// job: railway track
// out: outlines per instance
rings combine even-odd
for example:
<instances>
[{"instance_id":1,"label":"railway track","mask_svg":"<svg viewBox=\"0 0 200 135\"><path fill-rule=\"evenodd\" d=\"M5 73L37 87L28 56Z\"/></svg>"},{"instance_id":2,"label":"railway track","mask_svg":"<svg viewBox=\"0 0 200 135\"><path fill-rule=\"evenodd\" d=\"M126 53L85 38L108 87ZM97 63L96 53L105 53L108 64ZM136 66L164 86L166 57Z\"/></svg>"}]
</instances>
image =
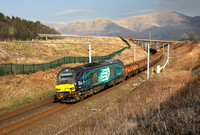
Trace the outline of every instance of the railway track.
<instances>
[{"instance_id":1,"label":"railway track","mask_svg":"<svg viewBox=\"0 0 200 135\"><path fill-rule=\"evenodd\" d=\"M22 118L24 119L30 117L32 116L30 115L34 115L43 111L45 110L45 108L52 106L52 102L47 102L49 103L46 103L37 107L32 108L28 110L24 111L20 113L15 114L8 117L3 118L5 119L0 120L0 127L2 127L6 126L10 124L17 123L17 122L22 120ZM9 121L12 120L12 122ZM39 112L38 111L39 109Z\"/></svg>"},{"instance_id":2,"label":"railway track","mask_svg":"<svg viewBox=\"0 0 200 135\"><path fill-rule=\"evenodd\" d=\"M20 110L16 110L12 112L8 113L6 118L0 120L0 125L4 125L4 127L2 126L0 126L0 134L12 134L18 131L37 123L50 117L56 114L71 108L81 103L83 103L101 94L103 94L116 87L123 85L129 81L133 80L135 78L133 77L129 79L124 81L121 83L98 93L81 101L77 103L71 104L54 104L53 101L53 97L51 101L49 97L49 100L47 100L51 102L43 101L38 103L24 108L20 108ZM1 124L12 119L18 116L22 116L26 113L28 113L34 110L35 109L47 106L48 104L53 106L53 107L44 111L42 111L33 115L29 117L24 118L21 120L13 122L8 122L4 124ZM2 115L0 117L1 118L4 116ZM19 114L14 114L16 112ZM21 111L20 113L18 112ZM138 74L137 76L139 76ZM8 116L9 115L11 116Z\"/></svg>"},{"instance_id":3,"label":"railway track","mask_svg":"<svg viewBox=\"0 0 200 135\"><path fill-rule=\"evenodd\" d=\"M24 129L32 125L44 120L48 118L71 108L78 105L83 103L89 100L94 98L99 95L107 92L111 89L114 89L115 87L122 86L129 81L133 80L136 76L140 76L140 74L137 75L132 77L127 80L126 80L119 84L100 92L77 103L71 104L53 104L53 97L50 97L44 100L33 104L28 106L23 107L19 109L0 115L0 134L12 134ZM38 109L39 111L34 111Z\"/></svg>"},{"instance_id":4,"label":"railway track","mask_svg":"<svg viewBox=\"0 0 200 135\"><path fill-rule=\"evenodd\" d=\"M35 123L40 121L57 113L70 106L72 105L64 104L57 104L55 105L54 103L54 107L51 108L44 111L38 113L29 117L27 117L23 119L13 123L12 121L9 123L5 123L8 124L4 127L0 129L0 133L3 134L10 134L22 129ZM1 121L1 123L9 119L10 120L15 116L12 116L8 118ZM53 105L52 101L51 104L52 105ZM29 110L29 111L30 112L32 109ZM23 114L24 113L20 114L23 115Z\"/></svg>"},{"instance_id":5,"label":"railway track","mask_svg":"<svg viewBox=\"0 0 200 135\"><path fill-rule=\"evenodd\" d=\"M43 106L52 102L53 98L54 97L49 97L41 101L36 102L32 104L21 107L9 112L7 112L0 114L0 123L3 121L12 117L14 117L18 115L23 114L30 111L34 109L38 109L36 108Z\"/></svg>"}]
</instances>

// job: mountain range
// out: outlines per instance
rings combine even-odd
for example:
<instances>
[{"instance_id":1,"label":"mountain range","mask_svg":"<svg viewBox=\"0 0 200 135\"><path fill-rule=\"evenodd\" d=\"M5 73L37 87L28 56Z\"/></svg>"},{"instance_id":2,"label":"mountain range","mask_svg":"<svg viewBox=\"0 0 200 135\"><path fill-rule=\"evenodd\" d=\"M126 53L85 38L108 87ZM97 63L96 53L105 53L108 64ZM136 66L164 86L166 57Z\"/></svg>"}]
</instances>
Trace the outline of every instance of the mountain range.
<instances>
[{"instance_id":1,"label":"mountain range","mask_svg":"<svg viewBox=\"0 0 200 135\"><path fill-rule=\"evenodd\" d=\"M184 15L179 13L169 11L165 11L163 12L155 13L151 14L138 16L134 16L118 20L114 20L103 18L95 19L84 21L78 21L67 24L46 23L44 24L50 27L54 28L59 32L62 34L79 35L104 36L118 36L129 37L148 38L150 32L151 34L153 39L181 39L181 35L185 34L189 35L190 32L193 31L197 34L196 35L200 37L200 16L192 17Z\"/></svg>"}]
</instances>

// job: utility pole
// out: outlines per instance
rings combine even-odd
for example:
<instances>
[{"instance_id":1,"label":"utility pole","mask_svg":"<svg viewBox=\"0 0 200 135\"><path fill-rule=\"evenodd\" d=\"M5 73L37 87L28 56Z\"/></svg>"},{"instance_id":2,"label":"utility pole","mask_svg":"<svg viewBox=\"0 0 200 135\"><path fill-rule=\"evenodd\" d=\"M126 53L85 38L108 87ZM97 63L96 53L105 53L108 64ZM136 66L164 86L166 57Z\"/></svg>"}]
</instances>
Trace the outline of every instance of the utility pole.
<instances>
[{"instance_id":1,"label":"utility pole","mask_svg":"<svg viewBox=\"0 0 200 135\"><path fill-rule=\"evenodd\" d=\"M156 44L156 49L159 49L159 46L157 41Z\"/></svg>"},{"instance_id":2,"label":"utility pole","mask_svg":"<svg viewBox=\"0 0 200 135\"><path fill-rule=\"evenodd\" d=\"M150 46L151 44L151 33L149 33L149 34Z\"/></svg>"},{"instance_id":3,"label":"utility pole","mask_svg":"<svg viewBox=\"0 0 200 135\"><path fill-rule=\"evenodd\" d=\"M164 42L163 44L163 55L164 53Z\"/></svg>"},{"instance_id":4,"label":"utility pole","mask_svg":"<svg viewBox=\"0 0 200 135\"><path fill-rule=\"evenodd\" d=\"M92 45L88 44L89 48L89 63L91 63L91 46Z\"/></svg>"},{"instance_id":5,"label":"utility pole","mask_svg":"<svg viewBox=\"0 0 200 135\"><path fill-rule=\"evenodd\" d=\"M150 53L150 45L148 43L148 51L147 64L147 79L149 79L149 65Z\"/></svg>"},{"instance_id":6,"label":"utility pole","mask_svg":"<svg viewBox=\"0 0 200 135\"><path fill-rule=\"evenodd\" d=\"M150 67L149 62L150 56L150 52L151 38L151 33L149 33L149 39L150 43L148 45L148 51L147 64L147 79L149 79L149 70L150 72L149 67Z\"/></svg>"},{"instance_id":7,"label":"utility pole","mask_svg":"<svg viewBox=\"0 0 200 135\"><path fill-rule=\"evenodd\" d=\"M136 44L134 44L134 50L133 48L134 56L134 61L136 61Z\"/></svg>"},{"instance_id":8,"label":"utility pole","mask_svg":"<svg viewBox=\"0 0 200 135\"><path fill-rule=\"evenodd\" d=\"M170 43L168 43L168 59L170 57L169 54L170 47Z\"/></svg>"},{"instance_id":9,"label":"utility pole","mask_svg":"<svg viewBox=\"0 0 200 135\"><path fill-rule=\"evenodd\" d=\"M160 67L160 70L166 68L164 67L168 64L170 56L169 55L170 43L168 43L168 55L164 54L167 56L167 60L165 64L163 65L165 66Z\"/></svg>"}]
</instances>

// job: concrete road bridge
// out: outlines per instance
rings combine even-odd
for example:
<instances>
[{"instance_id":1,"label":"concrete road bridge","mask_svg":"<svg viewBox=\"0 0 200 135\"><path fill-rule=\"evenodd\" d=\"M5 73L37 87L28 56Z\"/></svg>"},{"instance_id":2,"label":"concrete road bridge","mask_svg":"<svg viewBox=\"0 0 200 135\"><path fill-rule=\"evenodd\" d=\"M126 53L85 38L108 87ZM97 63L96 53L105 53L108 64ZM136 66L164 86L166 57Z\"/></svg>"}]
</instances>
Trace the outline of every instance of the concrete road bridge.
<instances>
[{"instance_id":1,"label":"concrete road bridge","mask_svg":"<svg viewBox=\"0 0 200 135\"><path fill-rule=\"evenodd\" d=\"M147 48L148 43L149 44L153 47L154 45L156 49L161 48L159 47L166 45L166 44L170 44L173 42L169 40L156 39L152 39L138 38L127 38L131 40L136 44L144 48ZM37 39L42 40L57 39L75 38L78 37L109 37L107 36L86 36L74 35L70 35L54 34L39 34Z\"/></svg>"},{"instance_id":2,"label":"concrete road bridge","mask_svg":"<svg viewBox=\"0 0 200 135\"><path fill-rule=\"evenodd\" d=\"M136 44L144 48L147 48L148 44L150 44L150 46L156 49L162 48L163 47L167 45L172 43L174 40L170 40L156 39L151 39L137 38L128 38L131 40Z\"/></svg>"}]
</instances>

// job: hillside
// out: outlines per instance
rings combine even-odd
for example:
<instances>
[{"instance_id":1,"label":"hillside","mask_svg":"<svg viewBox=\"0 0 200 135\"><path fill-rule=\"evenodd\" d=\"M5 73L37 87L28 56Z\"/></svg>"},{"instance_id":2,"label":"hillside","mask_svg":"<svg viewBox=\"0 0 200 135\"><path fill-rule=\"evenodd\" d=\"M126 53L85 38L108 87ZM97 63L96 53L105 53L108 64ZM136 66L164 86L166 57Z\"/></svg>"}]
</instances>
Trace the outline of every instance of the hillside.
<instances>
[{"instance_id":1,"label":"hillside","mask_svg":"<svg viewBox=\"0 0 200 135\"><path fill-rule=\"evenodd\" d=\"M65 56L88 56L88 46L84 45L89 43L92 44L92 56L104 56L119 50L128 45L119 38L96 38L90 37L88 38L72 38L60 40L55 40L35 42L22 43L6 42L0 42L0 63L11 63L28 64L48 62L52 61ZM1 103L0 108L0 112L20 105L29 103L43 98L53 94L55 92L54 89L56 82L56 76L58 72L63 67L76 66L84 63L75 63L73 64L67 64L55 69L51 69L44 72L40 71L36 73L28 75L14 75L0 76L0 92L2 96L0 100ZM127 49L120 54L116 55L113 59L120 59L126 64L133 62L133 49ZM137 60L141 59L146 57L146 52L141 48L137 45ZM126 39L132 47L133 48L133 44L130 40Z\"/></svg>"},{"instance_id":2,"label":"hillside","mask_svg":"<svg viewBox=\"0 0 200 135\"><path fill-rule=\"evenodd\" d=\"M102 19L96 19L85 21L79 21L68 24L58 24L44 23L47 25L54 28L58 31L63 34L81 35L92 35L99 36L97 35L108 36L113 36L126 35L126 33L131 33L135 32L131 30L123 27L116 23L112 20L104 18L100 18Z\"/></svg>"},{"instance_id":3,"label":"hillside","mask_svg":"<svg viewBox=\"0 0 200 135\"><path fill-rule=\"evenodd\" d=\"M12 16L12 18L8 17L10 16L5 16L4 14L0 12L0 40L25 40L30 39L28 40L35 39L38 34L58 34L58 32L53 28L51 28L45 25L40 23L39 21L35 22L27 20Z\"/></svg>"},{"instance_id":4,"label":"hillside","mask_svg":"<svg viewBox=\"0 0 200 135\"><path fill-rule=\"evenodd\" d=\"M165 12L150 14L149 15L135 16L119 20L117 22L125 27L133 30L139 32L146 30L153 27L157 27L161 28L167 26L178 26L184 23L188 23L188 19L186 19L186 17L173 12L165 11Z\"/></svg>"},{"instance_id":5,"label":"hillside","mask_svg":"<svg viewBox=\"0 0 200 135\"><path fill-rule=\"evenodd\" d=\"M133 16L128 18L117 20L106 19L104 18L100 19L96 19L85 21L81 21L73 22L69 24L63 24L59 26L58 24L45 23L45 24L50 26L50 27L54 28L63 34L88 35L111 36L122 36L133 37L146 38L148 37L148 33L152 33L152 38L163 39L180 39L182 34L185 33L189 35L190 31L195 31L197 35L199 35L200 37L200 17L191 17L183 15L179 13L167 11L163 12L138 16Z\"/></svg>"},{"instance_id":6,"label":"hillside","mask_svg":"<svg viewBox=\"0 0 200 135\"><path fill-rule=\"evenodd\" d=\"M32 108L33 103L23 107L31 107L23 113L18 113L19 110L15 109L15 114L11 113L10 109L18 107L31 102L40 101L46 97L51 96L55 93L54 87L56 83L56 75L61 68L52 69L45 71L40 71L36 73L27 75L9 75L0 77L0 88L1 97L0 112L5 112L4 114L11 114L10 120L1 122L1 126L5 129L3 124L10 122L14 127L17 134L75 134L147 134L199 134L199 109L200 93L199 88L200 83L199 64L200 44L189 41L175 41L170 46L170 60L165 70L159 74L151 74L150 79L146 79L146 71L140 74L108 89L92 96L76 104L53 104L51 98L49 103L39 104L38 108ZM96 48L99 54L106 53L109 49L113 51L119 46L120 38L91 38L80 38L69 39L74 42L69 49L75 46L72 46L79 42L87 42L98 43L97 48ZM115 57L124 61L129 57L131 63L132 53L133 49L127 49L121 54ZM146 55L144 54L142 49L137 46L137 51L142 50L136 54ZM64 42L60 40L54 40L45 42L48 43ZM165 55L162 60L157 64L163 65L166 60ZM77 63L75 64L68 64L62 66L74 66L81 65ZM47 46L44 44L42 46L48 48L56 45L50 44ZM25 120L29 126L21 125ZM47 110L52 110L54 107L58 109L52 112L52 113ZM36 117L40 114L45 114L44 117ZM21 129L17 128L15 124L20 124ZM100 45L103 44L101 41L105 42L104 48ZM45 49L51 53L52 49ZM165 48L165 54L167 54L167 48ZM126 39L132 45L133 45L130 40ZM9 126L7 127L11 130L14 130ZM33 118L33 122L28 120ZM106 46L108 42L110 45Z\"/></svg>"},{"instance_id":7,"label":"hillside","mask_svg":"<svg viewBox=\"0 0 200 135\"><path fill-rule=\"evenodd\" d=\"M166 135L183 134L187 135L199 134L199 123L200 103L199 105L200 97L200 93L199 89L200 85L200 65L199 61L200 47L200 43L194 44L187 41L185 42L174 42L170 48L170 61L165 71L159 74L153 75L147 80L140 85L135 87L134 85L136 82L135 80L122 86L124 87L115 88L114 91L121 89L125 91L132 89L132 91L123 96L120 95L119 98L110 103L105 102L101 109L97 109L93 115L89 115L90 117L83 120L72 126L65 126L61 133L59 132L61 135L68 134L86 134L90 135L97 134L123 134L127 135L138 134L144 135L151 134L168 134ZM94 108L98 108L99 104L104 101L94 102ZM146 78L146 75L139 75ZM62 121L67 121L68 117ZM99 98L95 99L99 101ZM78 110L82 113L84 112Z\"/></svg>"},{"instance_id":8,"label":"hillside","mask_svg":"<svg viewBox=\"0 0 200 135\"><path fill-rule=\"evenodd\" d=\"M48 62L62 58L67 56L71 56L78 57L78 56L83 57L83 56L88 57L88 48L87 44L91 44L92 54L92 56L104 56L110 54L123 48L127 46L127 44L117 37L113 38L105 38L101 37L97 38L89 37L80 38L82 37L79 37L75 38L70 38L59 40L40 41L24 42L1 42L0 45L0 63L6 63L27 64L35 64ZM128 49L126 55L123 59L128 62L127 60L133 60L133 53L131 49ZM145 57L144 52L142 48L138 47L137 51L141 54L139 56L138 54L138 59ZM132 47L133 45L134 44L129 41Z\"/></svg>"}]
</instances>

